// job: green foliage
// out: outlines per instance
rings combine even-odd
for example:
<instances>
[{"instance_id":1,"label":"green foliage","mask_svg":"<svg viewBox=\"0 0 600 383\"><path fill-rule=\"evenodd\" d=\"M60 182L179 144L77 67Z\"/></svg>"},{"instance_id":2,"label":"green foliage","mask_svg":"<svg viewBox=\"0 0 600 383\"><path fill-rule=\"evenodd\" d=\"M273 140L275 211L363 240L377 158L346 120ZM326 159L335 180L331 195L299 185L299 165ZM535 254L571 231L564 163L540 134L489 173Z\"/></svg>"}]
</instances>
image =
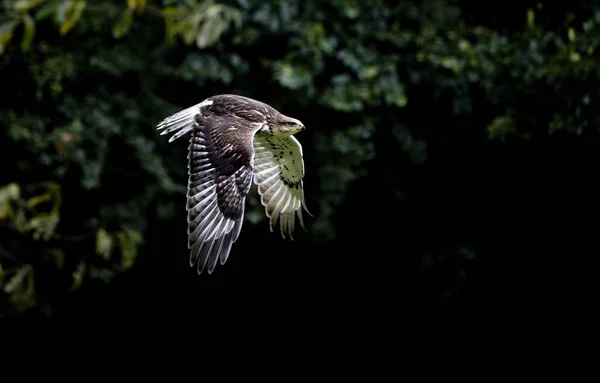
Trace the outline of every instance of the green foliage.
<instances>
[{"instance_id":1,"label":"green foliage","mask_svg":"<svg viewBox=\"0 0 600 383\"><path fill-rule=\"evenodd\" d=\"M52 260L53 266L59 270L65 268L65 253L60 247L64 242L79 241L78 237L60 235L56 230L60 220L61 186L53 182L48 182L32 186L36 193L28 198L22 195L22 188L13 182L0 188L0 223L6 228L31 237L33 241L46 243L44 256ZM140 233L135 231L120 231L108 234L101 226L96 233L96 254L103 258L106 263L88 262L85 256L72 269L72 289L77 289L81 284L86 274L89 265L89 276L109 282L116 272L122 272L134 266L139 246L143 241ZM39 264L39 259L26 263L0 245L0 284L3 293L8 295L9 302L15 312L22 312L35 306L36 302L35 285L35 266ZM121 254L116 262L111 262L115 248Z\"/></svg>"},{"instance_id":2,"label":"green foliage","mask_svg":"<svg viewBox=\"0 0 600 383\"><path fill-rule=\"evenodd\" d=\"M310 228L311 241L329 241L337 235L333 221L354 182L368 175L379 155L393 168L401 158L418 165L428 162L428 131L419 125L403 123L409 113L427 116L448 109L448 118L473 117L480 108L486 111L474 124L490 141L531 140L560 132L581 135L597 126L600 115L593 106L599 96L597 48L600 34L600 12L577 25L568 15L563 30L546 28L536 17L537 8L520 15L522 30L511 33L465 22L460 8L451 1L411 2L367 2L347 0L309 1L126 0L111 2L83 1L4 0L0 7L0 71L7 88L15 90L0 108L0 151L14 150L14 169L2 175L0 193L0 224L19 238L0 243L0 285L12 312L22 312L42 305L36 295L36 275L67 270L69 285L74 291L89 280L111 281L113 277L132 268L148 231L148 222L179 222L187 172L181 146L168 145L153 130L160 119L211 94L225 92L254 95L291 114L308 116L314 127L301 141L312 150L306 154L310 210L315 215ZM247 214L250 223L265 223L264 213L258 203L250 199ZM437 126L434 134L444 134L446 126ZM26 242L38 254L33 258L28 252ZM539 105L537 110L524 109L522 105ZM385 152L378 151L378 142L385 142ZM573 97L553 97L567 92ZM74 251L70 244L81 244Z\"/></svg>"}]
</instances>

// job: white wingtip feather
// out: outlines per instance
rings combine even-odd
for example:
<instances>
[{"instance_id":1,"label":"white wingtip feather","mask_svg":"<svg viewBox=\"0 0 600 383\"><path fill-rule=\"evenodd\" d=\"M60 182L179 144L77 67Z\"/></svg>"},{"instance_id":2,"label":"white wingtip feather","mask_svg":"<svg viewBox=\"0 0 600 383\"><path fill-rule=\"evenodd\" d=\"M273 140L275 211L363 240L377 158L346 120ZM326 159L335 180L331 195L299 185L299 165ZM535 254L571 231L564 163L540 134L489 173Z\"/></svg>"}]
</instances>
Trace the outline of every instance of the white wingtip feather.
<instances>
[{"instance_id":1,"label":"white wingtip feather","mask_svg":"<svg viewBox=\"0 0 600 383\"><path fill-rule=\"evenodd\" d=\"M172 142L188 133L193 129L192 127L196 115L200 112L200 108L211 105L214 102L209 100L205 100L200 103L194 105L184 109L162 120L157 126L156 130L165 130L159 134L163 135L176 132L167 142Z\"/></svg>"}]
</instances>

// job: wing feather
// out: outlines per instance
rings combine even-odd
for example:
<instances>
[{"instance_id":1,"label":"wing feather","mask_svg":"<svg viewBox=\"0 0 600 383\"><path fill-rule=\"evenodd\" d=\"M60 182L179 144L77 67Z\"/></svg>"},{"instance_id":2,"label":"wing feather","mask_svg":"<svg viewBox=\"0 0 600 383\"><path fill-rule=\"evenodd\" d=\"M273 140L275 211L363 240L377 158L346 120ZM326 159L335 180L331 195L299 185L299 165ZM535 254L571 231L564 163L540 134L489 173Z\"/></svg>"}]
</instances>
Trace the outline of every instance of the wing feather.
<instances>
[{"instance_id":1,"label":"wing feather","mask_svg":"<svg viewBox=\"0 0 600 383\"><path fill-rule=\"evenodd\" d=\"M259 131L254 137L253 143L255 152L253 174L254 172L254 182L258 187L258 191L261 196L261 201L270 220L271 231L279 219L281 235L285 238L286 234L293 240L293 235L295 228L295 215L297 215L301 227L306 230L302 214L302 208L310 215L306 207L303 188L304 168L301 145L293 136L281 137L271 136Z\"/></svg>"},{"instance_id":2,"label":"wing feather","mask_svg":"<svg viewBox=\"0 0 600 383\"><path fill-rule=\"evenodd\" d=\"M164 131L160 134L174 133L169 142L191 132L188 150L188 184L186 209L188 213L188 247L190 251L190 266L196 266L199 275L206 268L210 275L219 261L224 264L228 258L233 243L238 239L244 218L245 200L252 181L254 150L252 143L254 134L264 123L265 116L260 113L247 110L252 104L236 103L236 99L231 97L223 98L213 97L168 117L159 124L157 128Z\"/></svg>"}]
</instances>

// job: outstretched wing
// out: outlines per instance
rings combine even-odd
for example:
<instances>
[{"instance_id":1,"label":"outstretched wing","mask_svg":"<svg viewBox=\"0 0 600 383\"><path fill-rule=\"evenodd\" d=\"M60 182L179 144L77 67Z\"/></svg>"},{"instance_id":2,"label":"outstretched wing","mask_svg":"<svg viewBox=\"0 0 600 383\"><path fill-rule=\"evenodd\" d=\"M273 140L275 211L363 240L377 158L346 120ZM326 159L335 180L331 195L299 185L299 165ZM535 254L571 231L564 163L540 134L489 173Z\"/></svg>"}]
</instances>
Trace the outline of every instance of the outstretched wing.
<instances>
[{"instance_id":1,"label":"outstretched wing","mask_svg":"<svg viewBox=\"0 0 600 383\"><path fill-rule=\"evenodd\" d=\"M258 191L261 196L261 202L265 207L266 213L270 220L271 232L279 219L281 235L285 238L286 232L292 240L295 227L295 214L297 214L301 227L305 230L302 212L302 207L310 215L306 207L303 189L304 167L301 144L292 136L284 137L275 137L259 132L255 134L253 142L255 154L254 161L254 181L258 186Z\"/></svg>"},{"instance_id":2,"label":"outstretched wing","mask_svg":"<svg viewBox=\"0 0 600 383\"><path fill-rule=\"evenodd\" d=\"M238 238L243 222L246 196L251 186L254 153L252 142L253 134L263 125L230 115L215 102L208 99L202 103L182 111L164 120L158 128L170 132L177 131L170 141L178 138L191 130L191 134L188 156L188 187L187 196L188 246L191 250L190 255L190 266L196 265L199 274L207 267L209 275L214 269L219 259L222 265L226 262L232 245Z\"/></svg>"}]
</instances>

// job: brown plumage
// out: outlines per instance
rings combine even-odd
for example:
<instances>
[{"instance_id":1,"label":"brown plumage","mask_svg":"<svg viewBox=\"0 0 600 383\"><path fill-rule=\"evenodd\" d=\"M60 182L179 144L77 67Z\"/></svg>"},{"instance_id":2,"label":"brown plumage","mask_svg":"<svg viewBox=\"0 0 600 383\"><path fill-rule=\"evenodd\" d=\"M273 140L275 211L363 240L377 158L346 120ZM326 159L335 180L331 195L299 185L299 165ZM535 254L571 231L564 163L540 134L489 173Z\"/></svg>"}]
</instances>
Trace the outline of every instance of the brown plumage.
<instances>
[{"instance_id":1,"label":"brown plumage","mask_svg":"<svg viewBox=\"0 0 600 383\"><path fill-rule=\"evenodd\" d=\"M164 134L176 132L168 141L172 142L191 131L190 143L188 150L188 185L187 196L188 246L190 250L190 266L196 266L199 275L207 266L208 274L212 273L218 261L222 264L226 262L233 243L237 240L243 223L246 198L253 180L256 185L270 223L271 231L279 219L281 236L289 235L293 240L296 214L303 229L302 208L309 214L305 204L303 190L304 168L301 145L292 135L305 129L300 121L284 115L265 103L242 96L226 94L210 97L163 120L157 127Z\"/></svg>"}]
</instances>

